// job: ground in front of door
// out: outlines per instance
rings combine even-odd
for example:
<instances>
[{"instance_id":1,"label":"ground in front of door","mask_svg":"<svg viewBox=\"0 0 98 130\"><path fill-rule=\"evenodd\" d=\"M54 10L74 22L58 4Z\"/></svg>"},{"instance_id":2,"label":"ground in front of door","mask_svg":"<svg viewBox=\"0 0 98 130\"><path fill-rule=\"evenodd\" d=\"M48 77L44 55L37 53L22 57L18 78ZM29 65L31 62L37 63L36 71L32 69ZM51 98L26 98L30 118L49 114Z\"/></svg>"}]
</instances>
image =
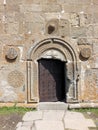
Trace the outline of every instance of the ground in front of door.
<instances>
[{"instance_id":1,"label":"ground in front of door","mask_svg":"<svg viewBox=\"0 0 98 130\"><path fill-rule=\"evenodd\" d=\"M16 130L97 130L96 126L93 121L92 119L85 118L82 113L78 112L67 111L61 110L39 110L37 111L32 112L27 112L23 117L22 122L19 122L16 127Z\"/></svg>"}]
</instances>

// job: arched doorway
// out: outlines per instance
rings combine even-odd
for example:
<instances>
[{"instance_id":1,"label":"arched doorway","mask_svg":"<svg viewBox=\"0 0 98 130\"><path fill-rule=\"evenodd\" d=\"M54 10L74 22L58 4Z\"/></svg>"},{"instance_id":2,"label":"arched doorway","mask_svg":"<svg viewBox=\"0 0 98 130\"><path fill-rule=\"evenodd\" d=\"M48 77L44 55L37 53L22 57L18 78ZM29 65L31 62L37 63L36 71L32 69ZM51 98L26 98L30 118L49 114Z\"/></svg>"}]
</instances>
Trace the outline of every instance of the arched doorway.
<instances>
[{"instance_id":1,"label":"arched doorway","mask_svg":"<svg viewBox=\"0 0 98 130\"><path fill-rule=\"evenodd\" d=\"M41 78L41 73L42 73L47 70L46 68L48 68L49 73L47 74L46 72L46 74L48 78L48 74L51 76L49 77L51 79L50 77L52 76L52 80L54 80L52 84L56 83L57 84L57 82L60 82L58 83L59 84L61 83L62 85L59 87L56 86L54 87L55 89L54 91L52 91L53 90L53 88L51 88L51 86L49 85L49 81L48 81L48 85L50 86L49 90L50 89L49 91L51 91L50 93L46 92L44 93L44 96L45 96L45 93L47 94L48 93L49 96L50 96L50 94L52 94L51 96L51 98L49 97L51 100L49 100L49 101L62 101L62 100L66 100L66 102L74 102L76 100L77 101L77 94L79 93L77 92L78 90L77 90L77 75L78 75L77 54L75 50L70 44L64 41L65 40L57 39L57 38L49 38L49 39L46 39L38 43L33 44L32 47L29 50L27 55L27 97L28 99L27 99L30 104L31 102L38 102L42 100L42 101L45 101L45 99L42 98L41 95L43 94L43 85L41 87L40 84L43 84L43 83L41 83L41 80L43 80L42 78L40 81L39 78ZM52 67L48 68L48 66L49 64L56 64L56 65L53 65L53 66L56 66L57 68L52 68L53 70L55 70L55 72L58 72L58 70L61 70L60 74L57 76L57 74L54 73L54 72L51 72L51 69L50 69ZM41 72L38 72L41 71L40 69L42 68L40 67L42 64L45 64L45 65L43 65L43 66L45 70ZM56 78L60 78L61 81L56 81ZM60 93L57 94L56 90L57 91L57 89L59 90L60 89ZM42 87L42 94L40 95L40 89ZM59 75L63 75L62 78L59 77ZM46 96L47 97L47 100L46 101L48 101L48 96ZM52 97L54 96L53 100L52 100ZM46 91L46 88L44 87L45 88L45 91ZM46 68L45 68L45 65L46 65ZM54 73L54 74L51 74L51 73ZM61 68L63 68L62 70ZM63 86L65 86L65 88ZM52 92L54 93L52 94ZM44 76L44 77L47 78Z\"/></svg>"},{"instance_id":2,"label":"arched doorway","mask_svg":"<svg viewBox=\"0 0 98 130\"><path fill-rule=\"evenodd\" d=\"M53 59L42 59L38 60L39 76L39 101L44 102L60 101L66 101L65 82L65 62L59 61L61 60Z\"/></svg>"}]
</instances>

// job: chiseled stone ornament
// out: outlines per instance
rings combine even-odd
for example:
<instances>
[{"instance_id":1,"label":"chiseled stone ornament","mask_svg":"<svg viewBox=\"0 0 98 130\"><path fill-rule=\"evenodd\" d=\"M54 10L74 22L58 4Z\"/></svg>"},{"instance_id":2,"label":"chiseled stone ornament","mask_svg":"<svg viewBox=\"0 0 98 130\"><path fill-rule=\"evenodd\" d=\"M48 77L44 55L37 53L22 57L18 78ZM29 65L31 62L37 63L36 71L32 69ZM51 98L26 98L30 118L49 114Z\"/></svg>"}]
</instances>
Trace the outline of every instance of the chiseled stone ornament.
<instances>
[{"instance_id":1,"label":"chiseled stone ornament","mask_svg":"<svg viewBox=\"0 0 98 130\"><path fill-rule=\"evenodd\" d=\"M89 58L91 55L91 49L89 48L82 48L80 52L81 56L84 58Z\"/></svg>"},{"instance_id":2,"label":"chiseled stone ornament","mask_svg":"<svg viewBox=\"0 0 98 130\"><path fill-rule=\"evenodd\" d=\"M17 58L18 54L16 50L13 48L9 48L6 55L7 59L13 60Z\"/></svg>"},{"instance_id":3,"label":"chiseled stone ornament","mask_svg":"<svg viewBox=\"0 0 98 130\"><path fill-rule=\"evenodd\" d=\"M58 20L57 19L53 19L49 21L48 22L46 26L46 30L47 34L55 34L57 32L58 28Z\"/></svg>"},{"instance_id":4,"label":"chiseled stone ornament","mask_svg":"<svg viewBox=\"0 0 98 130\"><path fill-rule=\"evenodd\" d=\"M15 70L11 72L8 74L8 81L10 85L16 88L21 87L24 83L25 78L24 77L23 73L19 71Z\"/></svg>"}]
</instances>

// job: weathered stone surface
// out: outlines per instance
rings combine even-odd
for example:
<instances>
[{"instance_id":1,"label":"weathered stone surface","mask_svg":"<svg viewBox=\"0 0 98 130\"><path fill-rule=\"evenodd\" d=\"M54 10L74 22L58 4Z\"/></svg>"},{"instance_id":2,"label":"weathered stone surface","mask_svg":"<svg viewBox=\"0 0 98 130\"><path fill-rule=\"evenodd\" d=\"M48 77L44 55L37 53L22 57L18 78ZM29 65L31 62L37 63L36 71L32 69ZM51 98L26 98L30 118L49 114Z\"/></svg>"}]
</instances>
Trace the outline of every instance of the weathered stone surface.
<instances>
[{"instance_id":1,"label":"weathered stone surface","mask_svg":"<svg viewBox=\"0 0 98 130\"><path fill-rule=\"evenodd\" d=\"M86 33L87 37L91 38L94 37L94 27L91 25L90 24L87 28L87 32Z\"/></svg>"},{"instance_id":2,"label":"weathered stone surface","mask_svg":"<svg viewBox=\"0 0 98 130\"><path fill-rule=\"evenodd\" d=\"M98 9L98 0L6 0L4 3L4 0L0 0L0 76L0 82L4 81L7 84L2 85L1 82L0 89L0 101L2 102L6 101L11 102L17 101L24 102L34 102L39 101L39 80L38 59L43 58L49 58L48 53L50 53L52 59L60 60L65 62L65 87L67 91L65 95L66 97L66 101L75 102L73 101L91 100L95 102L98 102L97 85L97 81L96 77L97 75L94 70L94 69L98 70ZM7 53L9 48L13 48L18 52L12 53ZM17 57L13 62L7 60L6 55L10 59ZM82 60L80 57L80 52L82 56ZM91 52L87 49L91 48ZM86 71L89 69L89 72ZM92 80L92 83L89 81Z\"/></svg>"},{"instance_id":3,"label":"weathered stone surface","mask_svg":"<svg viewBox=\"0 0 98 130\"><path fill-rule=\"evenodd\" d=\"M86 28L82 27L72 27L71 30L71 36L74 37L78 38L79 37L86 37Z\"/></svg>"},{"instance_id":4,"label":"weathered stone surface","mask_svg":"<svg viewBox=\"0 0 98 130\"><path fill-rule=\"evenodd\" d=\"M18 55L16 50L14 48L10 48L6 54L6 57L11 60L16 59Z\"/></svg>"},{"instance_id":5,"label":"weathered stone surface","mask_svg":"<svg viewBox=\"0 0 98 130\"><path fill-rule=\"evenodd\" d=\"M7 34L18 34L19 28L19 23L17 22L13 23L7 23L6 26L6 30Z\"/></svg>"},{"instance_id":6,"label":"weathered stone surface","mask_svg":"<svg viewBox=\"0 0 98 130\"><path fill-rule=\"evenodd\" d=\"M75 13L71 13L70 17L70 21L72 26L77 26L78 28L79 24L79 15Z\"/></svg>"},{"instance_id":7,"label":"weathered stone surface","mask_svg":"<svg viewBox=\"0 0 98 130\"><path fill-rule=\"evenodd\" d=\"M85 74L85 83L84 94L83 99L87 101L94 100L92 101L97 100L98 100L97 98L98 94L98 71L95 69L91 69L93 70L87 70Z\"/></svg>"},{"instance_id":8,"label":"weathered stone surface","mask_svg":"<svg viewBox=\"0 0 98 130\"><path fill-rule=\"evenodd\" d=\"M33 12L38 12L42 11L42 5L34 4L30 5L23 5L25 6L21 5L20 7L20 11L23 13L24 12L30 12L28 13Z\"/></svg>"},{"instance_id":9,"label":"weathered stone surface","mask_svg":"<svg viewBox=\"0 0 98 130\"><path fill-rule=\"evenodd\" d=\"M95 5L98 4L98 1L97 0L93 0L93 2Z\"/></svg>"},{"instance_id":10,"label":"weathered stone surface","mask_svg":"<svg viewBox=\"0 0 98 130\"><path fill-rule=\"evenodd\" d=\"M94 37L97 38L98 38L98 25L95 25L94 28Z\"/></svg>"},{"instance_id":11,"label":"weathered stone surface","mask_svg":"<svg viewBox=\"0 0 98 130\"><path fill-rule=\"evenodd\" d=\"M94 54L98 54L98 40L97 39L93 39L93 52Z\"/></svg>"},{"instance_id":12,"label":"weathered stone surface","mask_svg":"<svg viewBox=\"0 0 98 130\"><path fill-rule=\"evenodd\" d=\"M89 48L83 48L83 50L82 48L80 52L82 57L85 58L89 58L91 55L91 49Z\"/></svg>"},{"instance_id":13,"label":"weathered stone surface","mask_svg":"<svg viewBox=\"0 0 98 130\"><path fill-rule=\"evenodd\" d=\"M48 5L43 5L42 7L42 11L47 12L60 12L62 9L60 5L50 4L46 4Z\"/></svg>"},{"instance_id":14,"label":"weathered stone surface","mask_svg":"<svg viewBox=\"0 0 98 130\"><path fill-rule=\"evenodd\" d=\"M8 81L11 86L16 87L14 88L21 87L23 84L24 86L24 75L20 72L16 70L11 72L10 72L8 76ZM20 79L21 79L21 80L20 81Z\"/></svg>"},{"instance_id":15,"label":"weathered stone surface","mask_svg":"<svg viewBox=\"0 0 98 130\"><path fill-rule=\"evenodd\" d=\"M53 19L49 21L48 22L46 26L46 33L48 34L52 34L57 33L58 29L59 24L58 26L59 22L58 24L58 19Z\"/></svg>"}]
</instances>

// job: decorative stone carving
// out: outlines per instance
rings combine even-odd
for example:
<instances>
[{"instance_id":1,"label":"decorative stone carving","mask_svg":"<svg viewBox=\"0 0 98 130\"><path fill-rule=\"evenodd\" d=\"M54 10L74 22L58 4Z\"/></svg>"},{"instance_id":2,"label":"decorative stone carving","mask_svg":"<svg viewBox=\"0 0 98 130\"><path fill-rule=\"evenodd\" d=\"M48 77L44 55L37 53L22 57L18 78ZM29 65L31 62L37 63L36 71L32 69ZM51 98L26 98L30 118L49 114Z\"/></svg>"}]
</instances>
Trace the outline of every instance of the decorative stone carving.
<instances>
[{"instance_id":1,"label":"decorative stone carving","mask_svg":"<svg viewBox=\"0 0 98 130\"><path fill-rule=\"evenodd\" d=\"M25 80L23 73L19 71L15 70L11 72L8 74L8 81L10 85L16 88L21 87L24 83L24 78Z\"/></svg>"},{"instance_id":2,"label":"decorative stone carving","mask_svg":"<svg viewBox=\"0 0 98 130\"><path fill-rule=\"evenodd\" d=\"M6 55L6 58L12 60L16 59L18 55L17 51L13 48L9 48Z\"/></svg>"},{"instance_id":3,"label":"decorative stone carving","mask_svg":"<svg viewBox=\"0 0 98 130\"><path fill-rule=\"evenodd\" d=\"M88 58L91 56L91 49L89 48L82 48L80 52L80 53L82 57L87 59Z\"/></svg>"},{"instance_id":4,"label":"decorative stone carving","mask_svg":"<svg viewBox=\"0 0 98 130\"><path fill-rule=\"evenodd\" d=\"M75 52L69 44L69 43L66 42L60 39L54 38L48 38L50 39L45 39L44 41L37 43L36 43L29 49L28 53L27 72L27 80L28 102L33 103L31 102L35 102L36 97L37 98L35 90L38 91L39 84L38 77L38 64L37 60L41 58L45 58L46 59L50 58L53 59L59 59L65 62L66 78L66 92L68 96L67 95L66 100L71 102L71 100L75 100L77 97L76 98L77 88L76 79L75 75L77 67L77 56L76 58Z\"/></svg>"},{"instance_id":5,"label":"decorative stone carving","mask_svg":"<svg viewBox=\"0 0 98 130\"><path fill-rule=\"evenodd\" d=\"M46 26L46 32L49 34L53 34L57 32L58 28L58 20L54 19L53 19L49 21L48 22Z\"/></svg>"}]
</instances>

